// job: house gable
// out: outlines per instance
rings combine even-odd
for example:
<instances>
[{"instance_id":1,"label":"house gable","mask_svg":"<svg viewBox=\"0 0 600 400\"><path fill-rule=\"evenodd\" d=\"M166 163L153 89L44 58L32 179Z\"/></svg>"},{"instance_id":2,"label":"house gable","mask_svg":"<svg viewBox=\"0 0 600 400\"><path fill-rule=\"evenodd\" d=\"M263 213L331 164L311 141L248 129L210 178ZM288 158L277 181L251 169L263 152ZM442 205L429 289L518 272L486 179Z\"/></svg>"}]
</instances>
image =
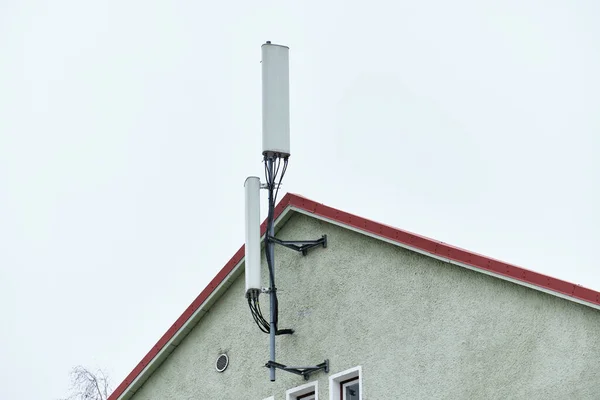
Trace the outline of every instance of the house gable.
<instances>
[{"instance_id":1,"label":"house gable","mask_svg":"<svg viewBox=\"0 0 600 400\"><path fill-rule=\"evenodd\" d=\"M286 222L293 214L307 214L304 218L292 217L305 222L295 223L296 227L289 239L312 237L324 233L311 230L304 232L301 227L311 225L311 221L326 224L321 226L337 225L340 233L346 231L353 237L360 238L359 243L371 243L372 246L383 245L382 240L396 246L383 246L414 255L420 259L426 258L416 252L429 255L426 259L449 270L461 270L465 273L470 272L449 264L453 264L473 269L543 291L564 297L593 306L598 306L598 294L590 290L491 259L429 239L367 220L317 203L299 196L287 194L278 205L276 211L278 229L282 229L281 234L286 235ZM204 326L212 326L209 318L215 318L217 306L216 300L221 296L229 295L228 289L231 285L231 291L237 290L235 284L240 285L243 268L243 246L217 276L167 332L111 396L110 400L129 399L144 383L165 360L170 359L169 355L180 346L191 331L201 332ZM328 249L313 256L299 259L304 260L326 260L329 255L335 255L336 259L327 264L321 265L320 268L332 268L332 264L337 266L331 272L335 272L337 279L343 278L345 272L344 265L354 265L359 258L352 258L349 254L356 254L352 248L342 251L336 250L336 241L331 237ZM326 293L325 289L335 290L337 280L330 278L327 288L311 287L309 282L302 281L304 275L294 277L297 290L309 299L319 293ZM243 315L238 316L243 322L242 335L244 329L249 329L249 335L260 334L249 318L249 313L239 303L244 301L242 291L232 297L236 306ZM359 276L361 272L367 275L359 282L368 282L368 276L375 277L384 272L381 264L375 259L358 272L351 266L354 276ZM369 298L373 298L371 293L378 288L370 287L360 287L354 294L352 305L356 305ZM280 305L281 310L295 303L285 304L293 299L283 288L286 274L278 274L278 287L281 287ZM284 252L281 258L279 249L277 255L278 270L286 267L285 257L293 256ZM292 340L306 340L309 336L304 336L300 328ZM397 286L379 294L387 293L396 296L401 288ZM363 257L376 257L378 252L366 251L359 254ZM202 360L216 358L216 354L209 355L207 352ZM216 344L210 347L213 352L226 349L220 348ZM176 361L169 361L171 368L177 371ZM289 354L290 358L284 362L294 363L294 354ZM305 275L322 274L324 271L316 270ZM292 321L291 327L297 329L296 323L301 324L300 320ZM504 286L494 286L507 288L515 285L504 282ZM193 377L182 373L181 378L187 377L195 382ZM476 273L480 279L493 279ZM410 286L401 286L410 294ZM296 360L302 364L314 360ZM286 381L282 373L278 380ZM321 263L311 264L306 268L318 268L309 266ZM394 278L385 282L396 282ZM315 338L321 337L313 331ZM194 328L202 318L203 322ZM256 369L257 365L252 365L251 369ZM385 309L386 305L382 304L380 308ZM306 314L310 311L297 311ZM476 286L470 289L477 291ZM315 362L323 361L316 358ZM390 274L398 273L386 271ZM431 280L436 276L429 276ZM265 348L262 353L267 354ZM268 341L263 340L266 346ZM264 356L257 358L263 360ZM215 304L215 309L210 308ZM259 372L264 373L259 367ZM345 243L345 239L339 241ZM232 369L234 358L232 357Z\"/></svg>"}]
</instances>

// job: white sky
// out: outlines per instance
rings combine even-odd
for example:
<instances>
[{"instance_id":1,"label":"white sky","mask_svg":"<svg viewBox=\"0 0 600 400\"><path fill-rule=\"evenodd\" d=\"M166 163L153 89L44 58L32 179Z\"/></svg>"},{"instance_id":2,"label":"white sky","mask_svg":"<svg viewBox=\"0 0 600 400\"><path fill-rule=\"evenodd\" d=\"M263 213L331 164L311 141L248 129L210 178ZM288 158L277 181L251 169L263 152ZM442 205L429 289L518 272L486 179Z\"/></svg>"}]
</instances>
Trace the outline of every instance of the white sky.
<instances>
[{"instance_id":1,"label":"white sky","mask_svg":"<svg viewBox=\"0 0 600 400\"><path fill-rule=\"evenodd\" d=\"M600 128L600 6L597 1L415 1L323 2L65 1L0 1L0 325L0 399L53 399L67 393L70 367L79 364L107 369L116 387L243 243L243 183L246 176L261 174L260 45L267 40L291 46L292 155L284 189L360 215L599 290L595 250L600 237L598 135Z\"/></svg>"}]
</instances>

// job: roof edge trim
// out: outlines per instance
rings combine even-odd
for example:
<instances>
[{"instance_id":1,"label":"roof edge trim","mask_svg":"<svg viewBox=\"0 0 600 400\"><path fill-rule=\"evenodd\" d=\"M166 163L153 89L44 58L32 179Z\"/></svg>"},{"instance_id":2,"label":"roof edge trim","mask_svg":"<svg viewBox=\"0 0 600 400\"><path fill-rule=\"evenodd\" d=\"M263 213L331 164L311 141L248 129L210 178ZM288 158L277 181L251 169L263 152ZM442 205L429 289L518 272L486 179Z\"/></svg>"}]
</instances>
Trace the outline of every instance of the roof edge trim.
<instances>
[{"instance_id":1,"label":"roof edge trim","mask_svg":"<svg viewBox=\"0 0 600 400\"><path fill-rule=\"evenodd\" d=\"M412 251L464 268L491 276L552 295L587 306L600 310L600 304L595 303L581 299L544 287L530 283L526 281L485 269L478 266L471 265L419 249L415 247L369 232L353 227L329 218L323 217L317 214L292 206L291 208L296 212L316 218L324 221L382 241Z\"/></svg>"},{"instance_id":2,"label":"roof edge trim","mask_svg":"<svg viewBox=\"0 0 600 400\"><path fill-rule=\"evenodd\" d=\"M418 250L424 254L450 260L470 266L482 272L486 271L524 283L529 284L536 288L545 289L551 294L565 296L566 299L588 305L600 305L600 293L591 289L511 264L439 241L357 216L325 205L297 195L291 195L290 205L318 216L341 223L345 227L352 227L362 232L373 234L380 239L384 238L396 243L405 245Z\"/></svg>"}]
</instances>

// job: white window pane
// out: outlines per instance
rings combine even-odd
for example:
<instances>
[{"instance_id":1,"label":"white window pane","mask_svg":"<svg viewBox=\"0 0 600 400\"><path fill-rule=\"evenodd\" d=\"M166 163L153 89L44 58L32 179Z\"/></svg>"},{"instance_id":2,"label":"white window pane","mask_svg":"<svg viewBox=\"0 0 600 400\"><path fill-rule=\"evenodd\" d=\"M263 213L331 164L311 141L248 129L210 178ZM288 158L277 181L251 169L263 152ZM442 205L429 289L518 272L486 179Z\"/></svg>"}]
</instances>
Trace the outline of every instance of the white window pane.
<instances>
[{"instance_id":1,"label":"white window pane","mask_svg":"<svg viewBox=\"0 0 600 400\"><path fill-rule=\"evenodd\" d=\"M344 384L343 392L343 400L360 400L359 395L359 384L357 381L356 383L352 383L345 385Z\"/></svg>"}]
</instances>

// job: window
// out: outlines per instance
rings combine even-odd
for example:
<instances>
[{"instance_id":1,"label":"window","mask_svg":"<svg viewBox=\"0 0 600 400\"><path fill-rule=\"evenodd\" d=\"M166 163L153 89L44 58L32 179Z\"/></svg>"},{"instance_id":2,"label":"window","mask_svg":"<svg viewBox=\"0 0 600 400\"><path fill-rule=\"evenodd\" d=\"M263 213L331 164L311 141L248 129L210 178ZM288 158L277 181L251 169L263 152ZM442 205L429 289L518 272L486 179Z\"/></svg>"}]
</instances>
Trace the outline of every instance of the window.
<instances>
[{"instance_id":1,"label":"window","mask_svg":"<svg viewBox=\"0 0 600 400\"><path fill-rule=\"evenodd\" d=\"M310 383L290 389L286 391L286 400L318 400L318 383L319 382L315 381Z\"/></svg>"},{"instance_id":2,"label":"window","mask_svg":"<svg viewBox=\"0 0 600 400\"><path fill-rule=\"evenodd\" d=\"M359 400L360 383L358 378L352 378L348 380L340 382L340 386L341 400Z\"/></svg>"},{"instance_id":3,"label":"window","mask_svg":"<svg viewBox=\"0 0 600 400\"><path fill-rule=\"evenodd\" d=\"M362 384L361 367L359 366L330 376L329 378L330 388L330 400L362 400Z\"/></svg>"},{"instance_id":4,"label":"window","mask_svg":"<svg viewBox=\"0 0 600 400\"><path fill-rule=\"evenodd\" d=\"M315 400L316 398L316 394L314 391L303 395L300 395L296 397L296 400Z\"/></svg>"}]
</instances>

